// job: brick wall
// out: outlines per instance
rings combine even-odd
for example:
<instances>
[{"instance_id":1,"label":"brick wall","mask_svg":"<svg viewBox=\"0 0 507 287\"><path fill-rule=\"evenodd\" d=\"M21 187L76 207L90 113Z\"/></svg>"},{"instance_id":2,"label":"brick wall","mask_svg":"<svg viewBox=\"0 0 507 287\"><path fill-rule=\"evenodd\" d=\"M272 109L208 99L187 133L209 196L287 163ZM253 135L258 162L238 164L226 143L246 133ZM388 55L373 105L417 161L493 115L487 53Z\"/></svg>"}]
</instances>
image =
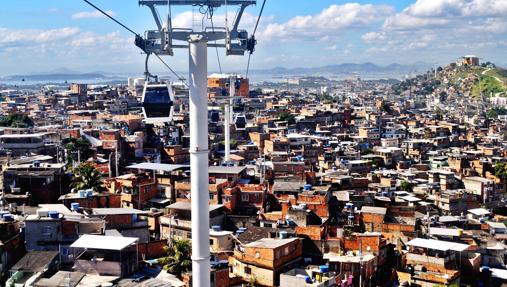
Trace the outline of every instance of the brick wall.
<instances>
[{"instance_id":1,"label":"brick wall","mask_svg":"<svg viewBox=\"0 0 507 287\"><path fill-rule=\"evenodd\" d=\"M162 257L166 255L164 248L167 244L167 240L160 240L156 241L152 241L145 243L141 243L137 245L138 250L139 254L139 260L143 260L143 256L144 254L144 259L154 259Z\"/></svg>"}]
</instances>

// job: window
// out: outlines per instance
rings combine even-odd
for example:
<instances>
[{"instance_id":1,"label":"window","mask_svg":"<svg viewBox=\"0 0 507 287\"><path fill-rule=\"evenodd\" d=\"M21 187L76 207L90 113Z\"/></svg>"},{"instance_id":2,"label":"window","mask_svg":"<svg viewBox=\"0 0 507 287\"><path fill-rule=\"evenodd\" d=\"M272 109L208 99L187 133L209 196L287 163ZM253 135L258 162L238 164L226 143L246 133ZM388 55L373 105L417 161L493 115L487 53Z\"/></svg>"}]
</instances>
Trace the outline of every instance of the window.
<instances>
[{"instance_id":1,"label":"window","mask_svg":"<svg viewBox=\"0 0 507 287\"><path fill-rule=\"evenodd\" d=\"M247 194L242 194L242 201L249 201L249 195Z\"/></svg>"},{"instance_id":2,"label":"window","mask_svg":"<svg viewBox=\"0 0 507 287\"><path fill-rule=\"evenodd\" d=\"M212 239L210 239L209 242L210 245L214 245L214 240Z\"/></svg>"},{"instance_id":3,"label":"window","mask_svg":"<svg viewBox=\"0 0 507 287\"><path fill-rule=\"evenodd\" d=\"M187 232L186 235L187 239L191 239L192 237L190 232Z\"/></svg>"},{"instance_id":4,"label":"window","mask_svg":"<svg viewBox=\"0 0 507 287\"><path fill-rule=\"evenodd\" d=\"M251 273L251 268L246 266L244 268L244 273L250 275Z\"/></svg>"}]
</instances>

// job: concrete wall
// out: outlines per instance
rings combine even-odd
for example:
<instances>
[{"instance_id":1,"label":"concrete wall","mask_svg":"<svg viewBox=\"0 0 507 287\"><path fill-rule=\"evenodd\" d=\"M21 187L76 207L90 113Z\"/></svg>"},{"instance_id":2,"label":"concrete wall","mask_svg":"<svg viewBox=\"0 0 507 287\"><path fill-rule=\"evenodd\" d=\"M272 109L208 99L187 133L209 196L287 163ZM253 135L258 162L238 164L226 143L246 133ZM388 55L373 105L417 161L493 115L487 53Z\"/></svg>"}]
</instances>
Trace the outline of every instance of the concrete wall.
<instances>
[{"instance_id":1,"label":"concrete wall","mask_svg":"<svg viewBox=\"0 0 507 287\"><path fill-rule=\"evenodd\" d=\"M273 270L256 266L251 264L244 263L234 258L232 260L233 274L242 277L245 281L249 281L253 277L256 283L265 286L275 286L276 281L275 280L275 273ZM245 273L245 269L250 269L250 274Z\"/></svg>"}]
</instances>

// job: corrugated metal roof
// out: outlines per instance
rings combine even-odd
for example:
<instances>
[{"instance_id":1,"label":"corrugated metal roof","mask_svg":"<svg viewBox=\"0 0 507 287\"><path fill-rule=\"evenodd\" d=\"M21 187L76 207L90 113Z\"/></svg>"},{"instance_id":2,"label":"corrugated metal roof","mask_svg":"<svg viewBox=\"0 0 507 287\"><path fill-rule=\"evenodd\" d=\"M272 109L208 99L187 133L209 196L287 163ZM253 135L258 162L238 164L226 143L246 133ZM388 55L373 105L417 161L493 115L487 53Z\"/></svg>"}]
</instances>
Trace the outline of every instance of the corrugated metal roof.
<instances>
[{"instance_id":1,"label":"corrugated metal roof","mask_svg":"<svg viewBox=\"0 0 507 287\"><path fill-rule=\"evenodd\" d=\"M459 230L457 229L446 228L442 228L430 227L429 230L429 234L433 235L442 236L459 236Z\"/></svg>"},{"instance_id":2,"label":"corrugated metal roof","mask_svg":"<svg viewBox=\"0 0 507 287\"><path fill-rule=\"evenodd\" d=\"M138 238L130 237L103 236L99 235L93 235L85 234L73 243L70 247L75 248L97 249L104 250L114 250L119 251L124 249L133 244L139 240Z\"/></svg>"},{"instance_id":3,"label":"corrugated metal roof","mask_svg":"<svg viewBox=\"0 0 507 287\"><path fill-rule=\"evenodd\" d=\"M209 169L209 173L212 174L238 174L244 171L247 168L244 166L234 166L230 167L224 166L210 166Z\"/></svg>"},{"instance_id":4,"label":"corrugated metal roof","mask_svg":"<svg viewBox=\"0 0 507 287\"><path fill-rule=\"evenodd\" d=\"M11 269L13 271L38 272L40 272L46 269L51 262L59 255L58 251L29 251L26 255L17 262Z\"/></svg>"},{"instance_id":5,"label":"corrugated metal roof","mask_svg":"<svg viewBox=\"0 0 507 287\"><path fill-rule=\"evenodd\" d=\"M474 208L476 209L472 209L468 210L469 213L479 216L491 214L489 213L491 212L483 208Z\"/></svg>"},{"instance_id":6,"label":"corrugated metal roof","mask_svg":"<svg viewBox=\"0 0 507 287\"><path fill-rule=\"evenodd\" d=\"M471 245L452 242L439 240L419 238L415 238L407 243L406 245L417 247L430 249L444 251L452 250L453 251L463 251L467 249Z\"/></svg>"}]
</instances>

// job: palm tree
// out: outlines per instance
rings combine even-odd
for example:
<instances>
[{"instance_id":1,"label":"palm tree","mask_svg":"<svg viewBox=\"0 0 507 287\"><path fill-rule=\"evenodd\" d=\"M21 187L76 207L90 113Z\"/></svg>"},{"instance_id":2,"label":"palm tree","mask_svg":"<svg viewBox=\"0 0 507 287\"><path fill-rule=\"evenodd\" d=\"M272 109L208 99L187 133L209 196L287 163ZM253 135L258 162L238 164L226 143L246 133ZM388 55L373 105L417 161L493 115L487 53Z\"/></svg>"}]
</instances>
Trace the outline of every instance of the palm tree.
<instances>
[{"instance_id":1,"label":"palm tree","mask_svg":"<svg viewBox=\"0 0 507 287\"><path fill-rule=\"evenodd\" d=\"M103 185L102 173L91 163L86 162L81 164L76 168L74 170L74 176L72 180L71 187L77 190L91 189L96 192L100 192L105 189Z\"/></svg>"},{"instance_id":2,"label":"palm tree","mask_svg":"<svg viewBox=\"0 0 507 287\"><path fill-rule=\"evenodd\" d=\"M191 256L191 245L190 241L182 239L183 240L173 240L170 246L163 247L167 254L167 256L159 259L158 263L163 265L164 270L166 270L170 273L177 275L181 275L181 274L190 270L192 265Z\"/></svg>"}]
</instances>

